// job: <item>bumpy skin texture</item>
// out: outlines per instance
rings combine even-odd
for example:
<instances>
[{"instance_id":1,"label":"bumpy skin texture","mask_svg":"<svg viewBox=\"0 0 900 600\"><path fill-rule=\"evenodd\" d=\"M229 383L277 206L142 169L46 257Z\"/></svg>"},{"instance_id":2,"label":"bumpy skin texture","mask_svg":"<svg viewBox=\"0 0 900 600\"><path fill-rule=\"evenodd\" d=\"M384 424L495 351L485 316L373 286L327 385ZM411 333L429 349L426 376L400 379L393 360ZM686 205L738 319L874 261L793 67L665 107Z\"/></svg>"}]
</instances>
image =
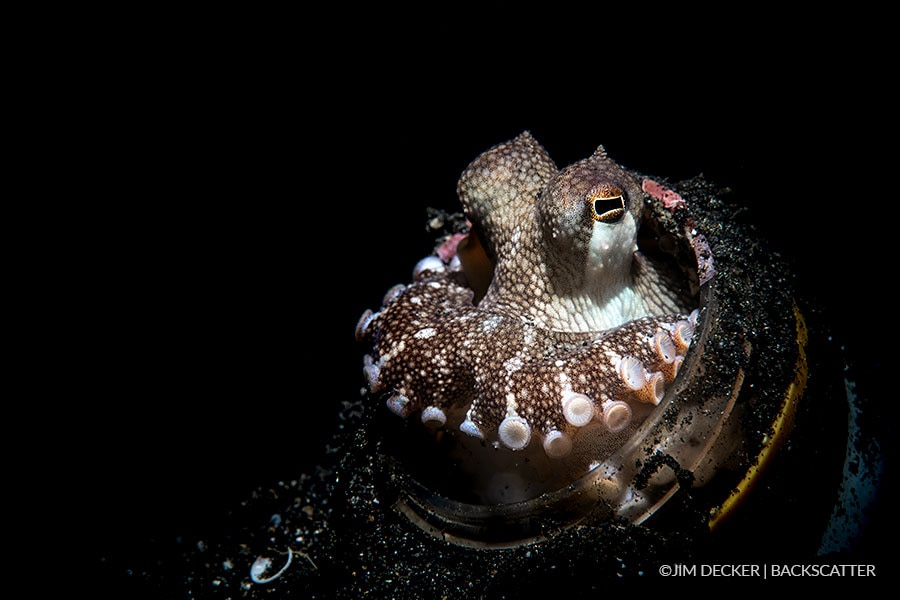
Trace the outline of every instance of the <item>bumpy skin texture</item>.
<instances>
[{"instance_id":1,"label":"bumpy skin texture","mask_svg":"<svg viewBox=\"0 0 900 600\"><path fill-rule=\"evenodd\" d=\"M489 287L477 305L464 273L438 263L418 272L412 285L392 288L379 312L363 314L356 335L373 346L364 368L370 391L386 395L388 407L404 416L417 415L431 425L457 427L464 432L518 451L539 437L551 458L567 455L575 430L597 420L615 432L627 425L639 403L658 404L666 383L673 380L690 342L695 319L649 262L637 250L636 237L645 198L637 179L608 158L602 146L590 157L559 172L543 148L527 132L480 155L462 174L457 190L465 212L494 269Z\"/></svg>"}]
</instances>

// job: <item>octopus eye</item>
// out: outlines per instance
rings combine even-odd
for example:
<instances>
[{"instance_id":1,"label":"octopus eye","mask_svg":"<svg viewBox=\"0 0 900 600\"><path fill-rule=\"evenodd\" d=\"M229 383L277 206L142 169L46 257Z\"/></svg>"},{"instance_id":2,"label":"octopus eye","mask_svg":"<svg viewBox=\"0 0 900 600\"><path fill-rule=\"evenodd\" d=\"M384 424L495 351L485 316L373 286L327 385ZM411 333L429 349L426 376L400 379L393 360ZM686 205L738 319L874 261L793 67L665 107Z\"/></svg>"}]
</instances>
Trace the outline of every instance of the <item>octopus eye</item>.
<instances>
[{"instance_id":1,"label":"octopus eye","mask_svg":"<svg viewBox=\"0 0 900 600\"><path fill-rule=\"evenodd\" d=\"M608 185L603 187L588 198L591 206L592 218L596 221L607 223L614 223L622 219L625 214L627 207L627 201L623 191L615 186Z\"/></svg>"}]
</instances>

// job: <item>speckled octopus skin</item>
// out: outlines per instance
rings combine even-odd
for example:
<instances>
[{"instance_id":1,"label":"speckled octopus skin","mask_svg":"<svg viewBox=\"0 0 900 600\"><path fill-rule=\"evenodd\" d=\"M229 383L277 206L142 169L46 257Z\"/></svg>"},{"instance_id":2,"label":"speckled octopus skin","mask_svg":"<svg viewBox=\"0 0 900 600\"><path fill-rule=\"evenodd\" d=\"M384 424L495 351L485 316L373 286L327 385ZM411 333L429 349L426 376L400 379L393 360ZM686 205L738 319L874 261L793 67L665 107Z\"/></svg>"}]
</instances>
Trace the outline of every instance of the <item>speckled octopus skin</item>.
<instances>
[{"instance_id":1,"label":"speckled octopus skin","mask_svg":"<svg viewBox=\"0 0 900 600\"><path fill-rule=\"evenodd\" d=\"M602 146L588 158L559 171L544 149L526 132L487 151L473 161L459 179L458 194L473 231L493 266L493 279L479 302L456 262L446 265L433 258L420 264L410 285L391 288L380 311L364 313L356 331L359 339L373 345L363 368L371 392L383 394L390 410L434 427L455 427L469 435L518 451L538 439L551 459L568 455L576 429L598 421L613 432L623 430L641 404L658 404L666 387L674 378L688 348L697 318L638 250L636 240L645 197L638 179L608 158Z\"/></svg>"}]
</instances>

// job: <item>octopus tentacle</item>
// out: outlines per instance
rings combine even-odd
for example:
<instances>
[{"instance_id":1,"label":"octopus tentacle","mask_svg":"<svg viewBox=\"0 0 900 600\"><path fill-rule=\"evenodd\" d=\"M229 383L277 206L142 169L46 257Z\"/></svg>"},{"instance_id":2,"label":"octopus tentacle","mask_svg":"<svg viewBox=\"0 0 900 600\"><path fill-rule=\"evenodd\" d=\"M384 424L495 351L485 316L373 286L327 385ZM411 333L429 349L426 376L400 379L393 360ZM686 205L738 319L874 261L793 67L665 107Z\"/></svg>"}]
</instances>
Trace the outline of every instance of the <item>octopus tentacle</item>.
<instances>
[{"instance_id":1,"label":"octopus tentacle","mask_svg":"<svg viewBox=\"0 0 900 600\"><path fill-rule=\"evenodd\" d=\"M513 318L478 309L471 303L470 292L447 275L427 277L397 293L372 319L371 331L378 360L370 359L363 367L371 392L388 391L386 403L395 412L406 417L417 411L425 423L444 427L451 412L466 413L459 429L470 435L495 439L513 450L527 446L536 435L550 443L550 456L561 453L559 439L596 420L615 433L629 425L635 403L659 404L665 385L673 380L689 344L689 319L677 314L637 319L610 331L587 334L543 331Z\"/></svg>"}]
</instances>

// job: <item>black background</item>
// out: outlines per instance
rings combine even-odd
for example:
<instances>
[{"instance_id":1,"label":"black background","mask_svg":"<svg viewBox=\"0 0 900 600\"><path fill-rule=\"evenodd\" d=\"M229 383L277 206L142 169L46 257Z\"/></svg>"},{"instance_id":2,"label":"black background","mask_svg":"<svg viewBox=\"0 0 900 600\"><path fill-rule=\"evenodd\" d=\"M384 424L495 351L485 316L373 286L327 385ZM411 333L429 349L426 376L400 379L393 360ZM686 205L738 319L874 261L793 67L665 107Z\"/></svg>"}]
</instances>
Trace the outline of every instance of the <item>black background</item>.
<instances>
[{"instance_id":1,"label":"black background","mask_svg":"<svg viewBox=\"0 0 900 600\"><path fill-rule=\"evenodd\" d=\"M377 308L388 286L409 280L412 265L432 248L424 227L426 205L454 209L458 173L480 152L529 129L561 167L590 154L599 143L626 167L677 181L700 174L732 190L735 204L749 207L742 215L792 263L802 292L823 306L860 376L878 382L888 376L882 341L893 337L887 283L894 275L895 231L893 173L880 158L890 143L877 39L866 34L870 18L840 24L844 44L833 44L837 20L813 26L808 17L744 20L728 17L686 31L656 15L619 21L566 11L545 20L493 19L485 22L458 8L452 25L441 15L418 15L406 26L383 13L296 17L280 28L275 17L243 23L237 13L225 25L207 15L184 25L172 14L157 29L123 30L88 50L79 87L90 109L71 111L69 141L87 164L73 179L75 188L93 198L71 212L83 225L59 261L60 342L54 348L69 361L63 380L75 401L60 409L58 441L64 442L54 469L75 501L80 538L89 540L89 558L145 556L157 542L217 529L224 513L260 485L297 478L319 463L342 401L359 398L362 350L353 333L362 310Z\"/></svg>"}]
</instances>

